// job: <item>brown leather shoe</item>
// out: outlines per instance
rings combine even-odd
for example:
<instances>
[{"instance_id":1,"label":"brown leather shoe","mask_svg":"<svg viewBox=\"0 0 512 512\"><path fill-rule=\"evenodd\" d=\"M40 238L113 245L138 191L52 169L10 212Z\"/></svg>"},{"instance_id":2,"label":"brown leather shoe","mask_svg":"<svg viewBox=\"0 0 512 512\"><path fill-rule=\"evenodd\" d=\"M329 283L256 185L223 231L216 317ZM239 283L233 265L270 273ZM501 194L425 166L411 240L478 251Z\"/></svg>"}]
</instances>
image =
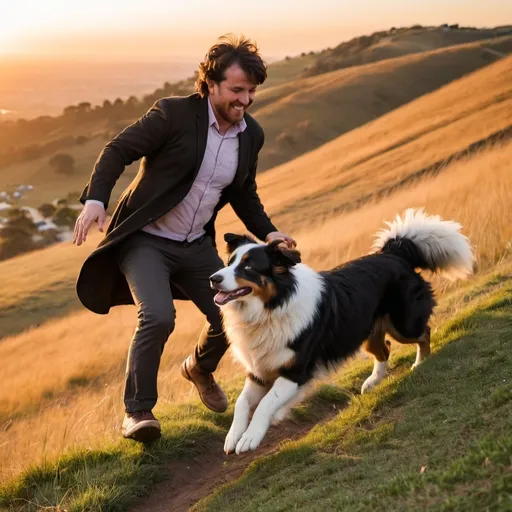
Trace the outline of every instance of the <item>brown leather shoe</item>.
<instances>
[{"instance_id":1,"label":"brown leather shoe","mask_svg":"<svg viewBox=\"0 0 512 512\"><path fill-rule=\"evenodd\" d=\"M126 413L122 425L122 436L143 443L148 443L156 440L161 437L161 429L159 421L154 416L151 411L137 411L139 412Z\"/></svg>"},{"instance_id":2,"label":"brown leather shoe","mask_svg":"<svg viewBox=\"0 0 512 512\"><path fill-rule=\"evenodd\" d=\"M181 367L181 372L182 376L194 384L198 390L200 398L206 407L215 412L221 413L226 411L228 405L228 401L226 395L220 387L215 381L213 374L203 372L196 366L192 364L189 356L183 363Z\"/></svg>"}]
</instances>

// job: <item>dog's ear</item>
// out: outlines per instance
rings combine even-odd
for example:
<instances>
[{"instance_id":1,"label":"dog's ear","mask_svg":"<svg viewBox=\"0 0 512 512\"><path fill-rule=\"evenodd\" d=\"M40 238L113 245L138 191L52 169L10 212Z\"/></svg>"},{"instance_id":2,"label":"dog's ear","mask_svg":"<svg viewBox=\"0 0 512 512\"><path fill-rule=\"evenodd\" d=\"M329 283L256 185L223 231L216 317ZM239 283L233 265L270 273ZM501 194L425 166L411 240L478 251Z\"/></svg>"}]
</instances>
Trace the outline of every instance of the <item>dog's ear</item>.
<instances>
[{"instance_id":1,"label":"dog's ear","mask_svg":"<svg viewBox=\"0 0 512 512\"><path fill-rule=\"evenodd\" d=\"M301 255L299 251L295 249L288 249L284 241L279 239L277 239L269 243L266 250L272 263L277 271L285 272L289 268L301 262Z\"/></svg>"},{"instance_id":2,"label":"dog's ear","mask_svg":"<svg viewBox=\"0 0 512 512\"><path fill-rule=\"evenodd\" d=\"M246 235L239 235L231 233L227 233L224 235L224 239L227 244L227 250L229 255L239 247L247 244L256 243L256 241Z\"/></svg>"}]
</instances>

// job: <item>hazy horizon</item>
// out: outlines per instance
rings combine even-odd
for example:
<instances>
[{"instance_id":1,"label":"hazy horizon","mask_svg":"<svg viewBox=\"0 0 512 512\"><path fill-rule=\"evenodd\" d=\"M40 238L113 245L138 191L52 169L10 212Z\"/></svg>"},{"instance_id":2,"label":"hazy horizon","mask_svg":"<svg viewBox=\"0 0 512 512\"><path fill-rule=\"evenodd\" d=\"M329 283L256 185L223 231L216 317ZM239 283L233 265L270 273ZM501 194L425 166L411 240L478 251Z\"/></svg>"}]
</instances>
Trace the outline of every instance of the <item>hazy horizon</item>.
<instances>
[{"instance_id":1,"label":"hazy horizon","mask_svg":"<svg viewBox=\"0 0 512 512\"><path fill-rule=\"evenodd\" d=\"M243 5L234 0L225 0L221 3L213 0L191 0L171 3L164 0L148 0L143 3L132 0L91 0L85 5L76 6L63 0L49 0L43 3L33 0L14 4L0 3L0 17L3 21L0 36L0 55L77 55L101 58L135 58L196 59L201 57L216 38L226 32L244 33L259 42L263 55L279 57L289 53L322 49L358 35L388 28L392 26L435 25L450 23L473 26L494 26L512 22L512 3L507 4L501 0L472 1L456 0L433 0L427 3L410 0L390 0L384 3L377 0L363 0L350 4L334 0L285 0L278 2L271 0L259 0L257 5Z\"/></svg>"},{"instance_id":2,"label":"hazy horizon","mask_svg":"<svg viewBox=\"0 0 512 512\"><path fill-rule=\"evenodd\" d=\"M221 4L212 0L194 0L172 5L162 0L149 0L142 5L134 0L89 1L86 6L76 6L60 0L50 0L44 3L29 0L18 4L0 2L0 17L2 24L0 35L0 119L59 114L65 106L83 101L100 104L105 100L126 99L129 95L141 96L152 92L165 83L190 77L206 51L219 35L229 32L242 33L257 41L264 58L269 62L311 51L319 51L355 37L394 27L403 27L415 25L437 26L443 23L457 23L462 26L491 27L512 23L512 3L506 5L500 0L489 0L485 2L464 2L460 0L435 0L426 4L410 0L392 0L384 4L375 0L364 0L350 5L334 0L318 0L314 3L303 0L276 2L261 0L257 6L242 6L233 0L227 0Z\"/></svg>"},{"instance_id":3,"label":"hazy horizon","mask_svg":"<svg viewBox=\"0 0 512 512\"><path fill-rule=\"evenodd\" d=\"M0 73L4 78L0 83L0 119L13 119L22 118L29 119L43 115L59 115L65 106L82 102L89 102L93 105L101 104L106 100L113 101L117 98L125 99L133 95L139 97L152 92L167 82L178 81L192 74L197 64L176 61L136 62L102 61L98 62L63 60L46 62L47 65L34 66L30 60L13 65L0 60ZM42 85L44 90L38 90Z\"/></svg>"}]
</instances>

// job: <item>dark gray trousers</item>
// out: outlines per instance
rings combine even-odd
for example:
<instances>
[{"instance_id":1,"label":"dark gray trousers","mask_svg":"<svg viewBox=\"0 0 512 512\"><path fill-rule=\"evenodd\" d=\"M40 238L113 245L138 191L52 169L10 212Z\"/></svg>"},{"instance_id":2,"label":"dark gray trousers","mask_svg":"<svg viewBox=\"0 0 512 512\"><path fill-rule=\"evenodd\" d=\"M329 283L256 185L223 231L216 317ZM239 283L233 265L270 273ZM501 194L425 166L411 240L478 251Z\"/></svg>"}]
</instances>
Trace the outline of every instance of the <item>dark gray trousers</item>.
<instances>
[{"instance_id":1,"label":"dark gray trousers","mask_svg":"<svg viewBox=\"0 0 512 512\"><path fill-rule=\"evenodd\" d=\"M222 326L220 311L213 301L214 292L209 285L209 277L224 265L208 236L190 243L177 242L140 231L133 235L121 246L119 254L119 266L126 278L138 311L138 322L128 353L124 399L126 411L133 412L152 409L157 401L157 375L164 346L175 326L175 310L169 282L178 277L180 288L194 303L206 317L210 328L204 329L194 351L193 360L204 372L213 372L227 349L228 345Z\"/></svg>"}]
</instances>

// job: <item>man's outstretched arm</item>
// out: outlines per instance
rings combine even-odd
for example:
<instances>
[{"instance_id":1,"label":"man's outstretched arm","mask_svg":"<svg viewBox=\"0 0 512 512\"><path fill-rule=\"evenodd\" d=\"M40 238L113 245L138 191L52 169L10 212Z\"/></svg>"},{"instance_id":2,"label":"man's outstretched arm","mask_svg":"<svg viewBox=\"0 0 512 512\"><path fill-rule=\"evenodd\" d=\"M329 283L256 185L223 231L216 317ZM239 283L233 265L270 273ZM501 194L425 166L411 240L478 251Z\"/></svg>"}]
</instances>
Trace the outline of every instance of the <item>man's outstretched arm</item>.
<instances>
[{"instance_id":1,"label":"man's outstretched arm","mask_svg":"<svg viewBox=\"0 0 512 512\"><path fill-rule=\"evenodd\" d=\"M126 166L160 148L168 139L170 131L170 120L163 101L159 100L140 118L124 130L107 144L97 159L89 182L82 193L80 200L85 206L75 224L73 239L73 243L80 245L85 242L89 229L94 222L98 223L99 230L103 231L110 195L117 180L124 170Z\"/></svg>"}]
</instances>

